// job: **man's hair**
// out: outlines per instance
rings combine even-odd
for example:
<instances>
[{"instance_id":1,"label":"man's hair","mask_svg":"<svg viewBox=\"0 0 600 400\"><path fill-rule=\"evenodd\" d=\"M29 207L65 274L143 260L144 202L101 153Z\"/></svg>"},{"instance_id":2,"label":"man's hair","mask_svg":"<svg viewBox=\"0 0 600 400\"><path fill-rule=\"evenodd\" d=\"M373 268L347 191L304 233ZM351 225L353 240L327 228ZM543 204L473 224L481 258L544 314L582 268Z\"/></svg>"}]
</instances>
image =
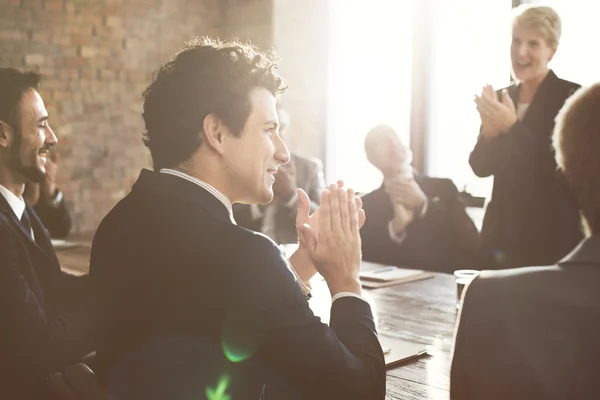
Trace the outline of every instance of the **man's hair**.
<instances>
[{"instance_id":1,"label":"man's hair","mask_svg":"<svg viewBox=\"0 0 600 400\"><path fill-rule=\"evenodd\" d=\"M34 72L22 72L13 68L0 68L0 120L6 123L18 132L20 127L20 107L23 96L28 90L39 90L41 76Z\"/></svg>"},{"instance_id":2,"label":"man's hair","mask_svg":"<svg viewBox=\"0 0 600 400\"><path fill-rule=\"evenodd\" d=\"M580 89L569 98L557 116L553 137L553 144L555 151L556 162L564 174L567 181L573 190L578 202L579 210L582 215L586 234L600 234L600 82L589 87Z\"/></svg>"},{"instance_id":3,"label":"man's hair","mask_svg":"<svg viewBox=\"0 0 600 400\"><path fill-rule=\"evenodd\" d=\"M152 82L143 94L144 101L143 114L145 125L144 143L150 150L155 170L176 166L188 160L202 143L204 118L210 114L216 115L236 137L240 134L251 112L249 93L256 87L267 88L276 98L285 91L286 85L276 71L278 67L276 55L272 52L264 53L248 43L242 43L237 40L226 42L206 37L200 37L191 41L167 63L154 74Z\"/></svg>"}]
</instances>

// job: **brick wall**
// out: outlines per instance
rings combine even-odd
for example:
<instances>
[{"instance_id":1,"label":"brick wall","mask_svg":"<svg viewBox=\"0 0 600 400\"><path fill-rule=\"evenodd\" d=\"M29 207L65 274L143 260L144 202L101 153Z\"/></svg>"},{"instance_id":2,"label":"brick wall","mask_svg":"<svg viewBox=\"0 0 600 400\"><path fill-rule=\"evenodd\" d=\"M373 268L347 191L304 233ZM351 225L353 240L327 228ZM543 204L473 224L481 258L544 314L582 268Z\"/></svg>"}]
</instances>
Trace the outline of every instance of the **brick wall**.
<instances>
[{"instance_id":1,"label":"brick wall","mask_svg":"<svg viewBox=\"0 0 600 400\"><path fill-rule=\"evenodd\" d=\"M230 38L237 37L244 41L251 40L253 44L264 50L273 47L274 3L281 0L222 0L224 23L222 33L223 37Z\"/></svg>"},{"instance_id":2,"label":"brick wall","mask_svg":"<svg viewBox=\"0 0 600 400\"><path fill-rule=\"evenodd\" d=\"M127 194L141 167L150 166L149 153L142 143L141 94L149 82L152 72L161 64L168 60L184 41L201 34L219 35L223 27L223 6L218 0L0 0L0 65L33 70L43 73L45 77L41 92L51 116L51 123L59 138L60 168L58 180L73 213L75 233L94 231L101 219L123 195Z\"/></svg>"}]
</instances>

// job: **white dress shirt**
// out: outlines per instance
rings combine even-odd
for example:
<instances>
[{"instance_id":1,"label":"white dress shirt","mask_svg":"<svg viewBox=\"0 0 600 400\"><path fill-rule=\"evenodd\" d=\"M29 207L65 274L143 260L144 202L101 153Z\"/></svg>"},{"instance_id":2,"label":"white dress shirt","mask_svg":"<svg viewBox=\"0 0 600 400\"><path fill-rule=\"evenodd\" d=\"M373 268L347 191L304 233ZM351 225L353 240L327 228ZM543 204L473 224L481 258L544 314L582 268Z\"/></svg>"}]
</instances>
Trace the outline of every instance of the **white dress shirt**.
<instances>
[{"instance_id":1,"label":"white dress shirt","mask_svg":"<svg viewBox=\"0 0 600 400\"><path fill-rule=\"evenodd\" d=\"M5 199L7 201L13 212L19 220L21 220L26 206L24 201L22 197L20 198L13 193L2 185L0 185L0 193ZM35 240L33 229L31 229L31 237Z\"/></svg>"},{"instance_id":2,"label":"white dress shirt","mask_svg":"<svg viewBox=\"0 0 600 400\"><path fill-rule=\"evenodd\" d=\"M524 103L519 103L517 106L516 112L518 120L522 120L526 113L528 109L530 104Z\"/></svg>"}]
</instances>

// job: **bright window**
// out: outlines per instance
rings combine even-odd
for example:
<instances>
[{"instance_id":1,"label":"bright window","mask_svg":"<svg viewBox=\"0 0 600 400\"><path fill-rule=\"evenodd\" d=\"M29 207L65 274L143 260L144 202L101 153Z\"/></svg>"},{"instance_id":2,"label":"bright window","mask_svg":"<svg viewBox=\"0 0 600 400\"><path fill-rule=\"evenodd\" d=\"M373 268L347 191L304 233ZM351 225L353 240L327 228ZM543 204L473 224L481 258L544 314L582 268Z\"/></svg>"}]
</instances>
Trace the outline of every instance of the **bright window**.
<instances>
[{"instance_id":1,"label":"bright window","mask_svg":"<svg viewBox=\"0 0 600 400\"><path fill-rule=\"evenodd\" d=\"M344 179L348 185L359 191L371 191L381 184L382 176L366 159L363 143L365 136L369 129L378 124L388 124L394 127L404 142L409 145L411 90L412 14L412 0L332 0L331 18L328 102L328 123L326 149L327 181Z\"/></svg>"},{"instance_id":2,"label":"bright window","mask_svg":"<svg viewBox=\"0 0 600 400\"><path fill-rule=\"evenodd\" d=\"M598 23L598 15L600 15L600 2L588 0L546 0L542 1L534 1L530 3L547 5L553 7L561 17L562 25L562 34L560 44L551 66L559 77L585 85L589 85L600 81L600 53L595 48L595 43L600 34L600 27Z\"/></svg>"},{"instance_id":3,"label":"bright window","mask_svg":"<svg viewBox=\"0 0 600 400\"><path fill-rule=\"evenodd\" d=\"M491 192L492 178L483 179L475 177L468 163L469 155L474 146L479 132L480 120L473 101L474 95L481 93L481 88L486 82L498 89L510 85L510 50L511 34L510 13L512 5L512 0L461 0L460 2L439 0L432 11L433 17L430 23L432 45L431 50L431 79L429 88L428 119L429 134L428 138L427 169L428 175L451 178L460 190L465 188L473 194L487 197Z\"/></svg>"}]
</instances>

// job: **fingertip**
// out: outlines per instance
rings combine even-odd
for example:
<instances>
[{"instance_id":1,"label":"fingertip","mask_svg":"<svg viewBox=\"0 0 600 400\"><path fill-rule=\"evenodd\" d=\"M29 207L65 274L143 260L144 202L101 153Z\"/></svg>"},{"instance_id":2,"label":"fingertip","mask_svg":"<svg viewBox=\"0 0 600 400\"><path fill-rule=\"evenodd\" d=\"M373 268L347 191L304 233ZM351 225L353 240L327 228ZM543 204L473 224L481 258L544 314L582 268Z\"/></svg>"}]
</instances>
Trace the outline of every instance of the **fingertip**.
<instances>
[{"instance_id":1,"label":"fingertip","mask_svg":"<svg viewBox=\"0 0 600 400\"><path fill-rule=\"evenodd\" d=\"M357 208L362 208L363 204L362 200L359 196L355 197L355 201Z\"/></svg>"}]
</instances>

